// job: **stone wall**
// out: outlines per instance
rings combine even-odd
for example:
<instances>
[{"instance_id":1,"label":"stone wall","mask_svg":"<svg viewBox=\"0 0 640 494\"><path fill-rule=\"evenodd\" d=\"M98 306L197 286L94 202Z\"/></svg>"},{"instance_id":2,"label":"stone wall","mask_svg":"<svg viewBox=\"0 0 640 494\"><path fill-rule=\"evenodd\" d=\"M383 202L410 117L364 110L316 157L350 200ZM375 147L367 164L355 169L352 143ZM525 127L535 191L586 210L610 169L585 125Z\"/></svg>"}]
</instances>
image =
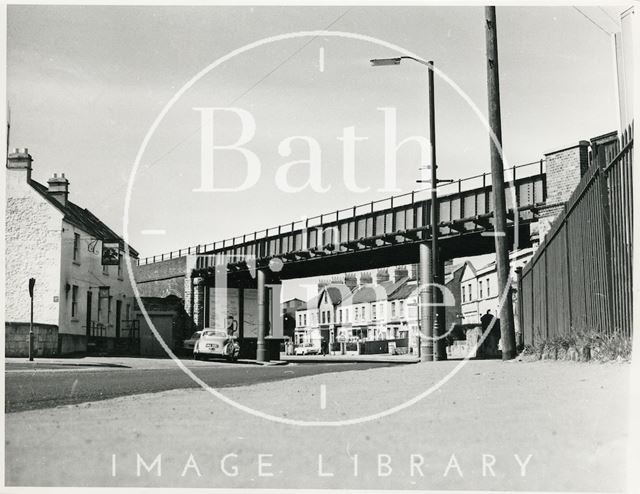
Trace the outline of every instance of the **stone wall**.
<instances>
[{"instance_id":1,"label":"stone wall","mask_svg":"<svg viewBox=\"0 0 640 494\"><path fill-rule=\"evenodd\" d=\"M17 322L5 322L5 357L28 357L29 345L29 323ZM50 357L58 354L58 328L56 325L40 324L34 324L34 356L39 357Z\"/></svg>"},{"instance_id":2,"label":"stone wall","mask_svg":"<svg viewBox=\"0 0 640 494\"><path fill-rule=\"evenodd\" d=\"M5 240L5 321L16 322L30 321L30 301L28 289L28 279L32 277L36 279L34 295L34 323L59 325L61 243L60 238L63 215L28 185L26 171L6 169L7 185Z\"/></svg>"},{"instance_id":3,"label":"stone wall","mask_svg":"<svg viewBox=\"0 0 640 494\"><path fill-rule=\"evenodd\" d=\"M185 299L185 277L187 269L187 256L177 258L144 265L134 266L134 275L138 290L142 297L166 297L172 295Z\"/></svg>"}]
</instances>

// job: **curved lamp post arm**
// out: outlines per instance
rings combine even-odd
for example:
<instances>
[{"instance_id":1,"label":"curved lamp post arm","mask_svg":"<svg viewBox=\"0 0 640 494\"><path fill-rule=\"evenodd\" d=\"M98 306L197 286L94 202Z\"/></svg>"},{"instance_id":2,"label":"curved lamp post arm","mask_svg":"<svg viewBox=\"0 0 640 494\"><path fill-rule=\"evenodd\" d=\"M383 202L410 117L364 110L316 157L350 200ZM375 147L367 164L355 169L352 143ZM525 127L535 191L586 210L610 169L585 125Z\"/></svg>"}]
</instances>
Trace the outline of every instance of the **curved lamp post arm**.
<instances>
[{"instance_id":1,"label":"curved lamp post arm","mask_svg":"<svg viewBox=\"0 0 640 494\"><path fill-rule=\"evenodd\" d=\"M428 62L424 60L410 56L399 56L401 57L388 58L374 59L370 60L372 66L380 66L395 65L399 65L403 59L408 59L433 68L433 62L431 61Z\"/></svg>"}]
</instances>

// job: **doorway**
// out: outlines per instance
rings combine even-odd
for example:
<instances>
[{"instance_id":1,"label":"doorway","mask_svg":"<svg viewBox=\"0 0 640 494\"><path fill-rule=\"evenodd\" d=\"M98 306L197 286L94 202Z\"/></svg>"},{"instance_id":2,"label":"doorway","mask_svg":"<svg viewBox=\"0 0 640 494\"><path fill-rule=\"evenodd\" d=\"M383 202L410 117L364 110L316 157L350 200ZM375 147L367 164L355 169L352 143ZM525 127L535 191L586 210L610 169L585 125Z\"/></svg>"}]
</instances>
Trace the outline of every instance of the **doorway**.
<instances>
[{"instance_id":1,"label":"doorway","mask_svg":"<svg viewBox=\"0 0 640 494\"><path fill-rule=\"evenodd\" d=\"M91 332L92 314L92 291L88 289L86 300L86 336L90 336Z\"/></svg>"},{"instance_id":2,"label":"doorway","mask_svg":"<svg viewBox=\"0 0 640 494\"><path fill-rule=\"evenodd\" d=\"M116 339L120 339L120 335L121 327L120 329L121 321L122 301L117 299L116 304L116 311L115 318L116 316L115 325Z\"/></svg>"}]
</instances>

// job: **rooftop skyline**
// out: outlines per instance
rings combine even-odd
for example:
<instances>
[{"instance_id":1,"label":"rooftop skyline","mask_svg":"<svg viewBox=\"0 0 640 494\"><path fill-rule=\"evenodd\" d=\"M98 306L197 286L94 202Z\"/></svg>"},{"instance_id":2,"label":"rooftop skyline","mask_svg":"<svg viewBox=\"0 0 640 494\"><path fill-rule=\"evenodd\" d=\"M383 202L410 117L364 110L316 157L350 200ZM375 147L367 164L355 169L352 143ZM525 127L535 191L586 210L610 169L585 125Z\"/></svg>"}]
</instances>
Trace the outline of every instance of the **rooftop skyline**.
<instances>
[{"instance_id":1,"label":"rooftop skyline","mask_svg":"<svg viewBox=\"0 0 640 494\"><path fill-rule=\"evenodd\" d=\"M198 81L170 110L150 140L133 185L129 215L129 241L143 257L198 244L207 243L392 195L384 189L384 108L395 108L398 122L397 139L428 135L426 73L421 65L408 63L395 67L370 67L370 58L398 56L397 52L368 42L329 36L291 38L256 47L222 64ZM157 115L180 87L217 59L248 44L275 35L310 30L330 30L369 36L394 44L431 61L464 91L484 116L487 111L483 7L238 7L8 6L7 96L11 110L11 147L28 147L34 158L34 178L43 182L55 172L65 172L70 181L70 199L92 210L113 229L122 233L125 193L134 160L145 135ZM544 153L618 128L613 52L608 32L619 30L616 21L622 8L568 7L498 7L497 12L505 166L539 160ZM256 123L255 136L246 145L261 161L260 180L243 192L193 192L201 183L200 107L234 107L251 113ZM439 176L456 179L489 171L489 136L471 106L442 79L436 76L436 115ZM277 186L278 174L293 161L309 159L309 146L291 136L310 136L319 144L321 192L308 187L297 193L284 192ZM398 150L398 194L416 189L422 163L419 146L408 142ZM246 176L245 159L235 151L220 151L216 172L216 187L238 187ZM345 157L339 137L351 126L362 140L356 143L355 178L357 187L368 190L355 194L344 181ZM216 129L216 143L230 144L241 136L237 118L230 114ZM309 169L300 164L289 167L288 180L299 187L309 179Z\"/></svg>"}]
</instances>

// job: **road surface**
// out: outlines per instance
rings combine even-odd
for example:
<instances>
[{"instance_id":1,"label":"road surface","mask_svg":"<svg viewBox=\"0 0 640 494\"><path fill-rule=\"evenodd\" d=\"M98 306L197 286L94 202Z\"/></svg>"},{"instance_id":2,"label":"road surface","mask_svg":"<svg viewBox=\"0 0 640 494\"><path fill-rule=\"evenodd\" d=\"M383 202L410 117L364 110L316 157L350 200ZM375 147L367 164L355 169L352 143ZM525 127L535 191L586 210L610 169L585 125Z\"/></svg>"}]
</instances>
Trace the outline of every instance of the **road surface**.
<instances>
[{"instance_id":1,"label":"road surface","mask_svg":"<svg viewBox=\"0 0 640 494\"><path fill-rule=\"evenodd\" d=\"M195 388L199 386L179 368L147 369L136 369L116 365L68 366L57 364L40 365L36 368L27 363L13 363L7 365L5 377L5 412L8 413L102 400L123 396L164 391L175 389ZM191 369L197 376L212 387L223 388L290 379L310 375L384 367L389 364L379 363L356 363L298 364L282 366L267 366L231 364L214 362Z\"/></svg>"}]
</instances>

